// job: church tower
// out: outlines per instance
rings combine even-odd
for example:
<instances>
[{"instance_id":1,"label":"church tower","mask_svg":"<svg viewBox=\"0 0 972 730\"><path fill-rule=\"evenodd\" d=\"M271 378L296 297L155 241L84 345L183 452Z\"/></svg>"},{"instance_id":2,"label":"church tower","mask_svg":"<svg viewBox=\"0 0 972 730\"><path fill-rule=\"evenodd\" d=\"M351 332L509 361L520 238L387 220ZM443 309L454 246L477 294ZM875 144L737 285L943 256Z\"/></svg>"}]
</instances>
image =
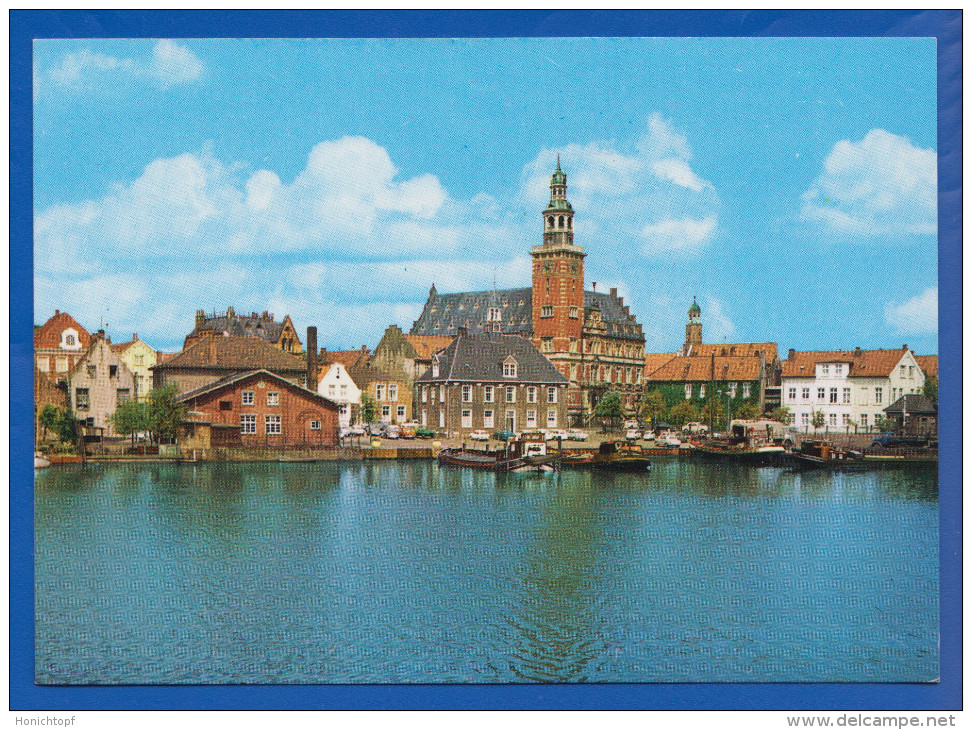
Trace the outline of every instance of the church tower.
<instances>
[{"instance_id":1,"label":"church tower","mask_svg":"<svg viewBox=\"0 0 972 730\"><path fill-rule=\"evenodd\" d=\"M584 248L574 244L573 220L574 212L566 197L567 179L561 168L558 154L557 167L551 178L549 204L543 212L543 240L541 245L532 248L533 267L532 286L532 317L535 345L557 365L556 353L564 355L561 371L569 377L566 362L568 355L579 347L584 317Z\"/></svg>"},{"instance_id":2,"label":"church tower","mask_svg":"<svg viewBox=\"0 0 972 730\"><path fill-rule=\"evenodd\" d=\"M702 327L700 319L701 315L701 310L693 296L693 302L688 311L689 318L686 327L686 336L685 343L683 347L683 355L690 355L694 345L702 345Z\"/></svg>"}]
</instances>

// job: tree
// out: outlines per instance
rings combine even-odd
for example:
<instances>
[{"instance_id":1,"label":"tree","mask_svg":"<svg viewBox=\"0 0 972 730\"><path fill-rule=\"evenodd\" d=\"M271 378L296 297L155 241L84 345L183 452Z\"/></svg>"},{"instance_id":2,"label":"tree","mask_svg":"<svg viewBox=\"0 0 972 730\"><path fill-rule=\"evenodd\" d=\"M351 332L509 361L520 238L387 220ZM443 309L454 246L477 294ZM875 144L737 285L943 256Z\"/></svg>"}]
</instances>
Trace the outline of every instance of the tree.
<instances>
[{"instance_id":1,"label":"tree","mask_svg":"<svg viewBox=\"0 0 972 730\"><path fill-rule=\"evenodd\" d=\"M671 424L679 427L689 422L698 420L699 416L698 408L689 400L683 400L671 408L668 413L667 418Z\"/></svg>"},{"instance_id":2,"label":"tree","mask_svg":"<svg viewBox=\"0 0 972 730\"><path fill-rule=\"evenodd\" d=\"M375 400L366 393L362 393L361 397L362 417L365 423L369 424L374 422L377 414L377 406Z\"/></svg>"},{"instance_id":3,"label":"tree","mask_svg":"<svg viewBox=\"0 0 972 730\"><path fill-rule=\"evenodd\" d=\"M781 405L777 407L770 412L770 419L781 423L788 424L790 423L793 415L790 408Z\"/></svg>"},{"instance_id":4,"label":"tree","mask_svg":"<svg viewBox=\"0 0 972 730\"><path fill-rule=\"evenodd\" d=\"M761 415L758 405L751 401L745 401L744 403L740 404L736 410L736 417L742 419L757 419Z\"/></svg>"},{"instance_id":5,"label":"tree","mask_svg":"<svg viewBox=\"0 0 972 730\"><path fill-rule=\"evenodd\" d=\"M726 408L722 398L717 396L711 396L703 404L700 413L701 420L715 429L720 428L727 418ZM729 423L726 423L727 428Z\"/></svg>"},{"instance_id":6,"label":"tree","mask_svg":"<svg viewBox=\"0 0 972 730\"><path fill-rule=\"evenodd\" d=\"M922 394L930 400L937 406L938 402L938 376L927 376L923 386Z\"/></svg>"},{"instance_id":7,"label":"tree","mask_svg":"<svg viewBox=\"0 0 972 730\"><path fill-rule=\"evenodd\" d=\"M612 425L616 425L624 416L624 412L621 403L621 398L619 394L612 391L604 395L597 404L594 410L594 415L601 419L602 427L602 431L606 429L606 423L610 422Z\"/></svg>"},{"instance_id":8,"label":"tree","mask_svg":"<svg viewBox=\"0 0 972 730\"><path fill-rule=\"evenodd\" d=\"M133 401L128 401L118 406L114 414L110 417L117 433L131 435L134 442L134 435L138 432L151 430L151 425L149 403Z\"/></svg>"},{"instance_id":9,"label":"tree","mask_svg":"<svg viewBox=\"0 0 972 730\"><path fill-rule=\"evenodd\" d=\"M54 431L62 417L61 410L52 404L48 403L42 409L39 415L38 420L39 424L44 428L44 438L46 439L48 430Z\"/></svg>"},{"instance_id":10,"label":"tree","mask_svg":"<svg viewBox=\"0 0 972 730\"><path fill-rule=\"evenodd\" d=\"M881 415L876 421L875 425L880 432L892 431L896 431L898 425L896 421Z\"/></svg>"},{"instance_id":11,"label":"tree","mask_svg":"<svg viewBox=\"0 0 972 730\"><path fill-rule=\"evenodd\" d=\"M185 417L188 411L188 406L177 401L178 390L174 383L161 388L153 389L149 394L147 422L148 429L152 433L157 444L164 438L174 438L179 424Z\"/></svg>"},{"instance_id":12,"label":"tree","mask_svg":"<svg viewBox=\"0 0 972 730\"><path fill-rule=\"evenodd\" d=\"M811 419L811 424L814 428L815 432L824 425L826 420L825 415L822 411L818 410L813 412Z\"/></svg>"},{"instance_id":13,"label":"tree","mask_svg":"<svg viewBox=\"0 0 972 730\"><path fill-rule=\"evenodd\" d=\"M662 420L666 405L661 392L656 389L649 389L645 394L639 409L639 415L642 420L653 424Z\"/></svg>"}]
</instances>

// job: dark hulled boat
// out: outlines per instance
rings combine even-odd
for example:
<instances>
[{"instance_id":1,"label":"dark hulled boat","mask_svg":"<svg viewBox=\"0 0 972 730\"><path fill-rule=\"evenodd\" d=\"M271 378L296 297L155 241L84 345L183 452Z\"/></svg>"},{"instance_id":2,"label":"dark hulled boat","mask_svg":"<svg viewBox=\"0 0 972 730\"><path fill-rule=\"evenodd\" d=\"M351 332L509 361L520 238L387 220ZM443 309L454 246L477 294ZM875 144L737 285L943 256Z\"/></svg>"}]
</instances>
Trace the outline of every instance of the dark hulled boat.
<instances>
[{"instance_id":1,"label":"dark hulled boat","mask_svg":"<svg viewBox=\"0 0 972 730\"><path fill-rule=\"evenodd\" d=\"M528 433L506 444L501 449L475 449L462 447L448 447L441 450L438 455L439 464L497 471L539 470L550 467L556 459L556 455L547 453L546 442L542 434L532 434Z\"/></svg>"}]
</instances>

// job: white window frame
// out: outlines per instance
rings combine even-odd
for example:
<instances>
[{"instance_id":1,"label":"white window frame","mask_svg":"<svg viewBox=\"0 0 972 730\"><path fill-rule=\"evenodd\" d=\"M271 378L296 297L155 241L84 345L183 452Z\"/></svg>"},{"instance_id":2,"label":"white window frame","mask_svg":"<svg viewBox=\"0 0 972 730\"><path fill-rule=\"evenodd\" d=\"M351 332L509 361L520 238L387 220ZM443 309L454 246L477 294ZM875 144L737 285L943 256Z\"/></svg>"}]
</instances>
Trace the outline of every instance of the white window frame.
<instances>
[{"instance_id":1,"label":"white window frame","mask_svg":"<svg viewBox=\"0 0 972 730\"><path fill-rule=\"evenodd\" d=\"M241 435L256 435L256 414L241 414L240 419L240 431Z\"/></svg>"},{"instance_id":2,"label":"white window frame","mask_svg":"<svg viewBox=\"0 0 972 730\"><path fill-rule=\"evenodd\" d=\"M808 387L803 387L801 393L801 397L803 401L810 401L810 387L806 386Z\"/></svg>"},{"instance_id":3,"label":"white window frame","mask_svg":"<svg viewBox=\"0 0 972 730\"><path fill-rule=\"evenodd\" d=\"M468 384L463 384L461 387L461 401L464 403L472 403L472 385Z\"/></svg>"},{"instance_id":4,"label":"white window frame","mask_svg":"<svg viewBox=\"0 0 972 730\"><path fill-rule=\"evenodd\" d=\"M321 431L321 421L316 419L310 421L310 431Z\"/></svg>"},{"instance_id":5,"label":"white window frame","mask_svg":"<svg viewBox=\"0 0 972 730\"><path fill-rule=\"evenodd\" d=\"M537 386L527 386L526 393L527 403L537 403L538 394L538 390Z\"/></svg>"},{"instance_id":6,"label":"white window frame","mask_svg":"<svg viewBox=\"0 0 972 730\"><path fill-rule=\"evenodd\" d=\"M268 391L267 394L267 406L280 406L280 393L277 391Z\"/></svg>"},{"instance_id":7,"label":"white window frame","mask_svg":"<svg viewBox=\"0 0 972 730\"><path fill-rule=\"evenodd\" d=\"M534 409L530 409L526 411L526 428L533 429L537 427L537 411Z\"/></svg>"},{"instance_id":8,"label":"white window frame","mask_svg":"<svg viewBox=\"0 0 972 730\"><path fill-rule=\"evenodd\" d=\"M241 404L245 406L246 405L255 405L255 391L241 391Z\"/></svg>"},{"instance_id":9,"label":"white window frame","mask_svg":"<svg viewBox=\"0 0 972 730\"><path fill-rule=\"evenodd\" d=\"M511 385L506 387L506 394L505 392L506 399L506 403L516 403L516 387Z\"/></svg>"},{"instance_id":10,"label":"white window frame","mask_svg":"<svg viewBox=\"0 0 972 730\"><path fill-rule=\"evenodd\" d=\"M494 428L495 417L495 413L492 409L487 409L483 411L483 428L488 429Z\"/></svg>"},{"instance_id":11,"label":"white window frame","mask_svg":"<svg viewBox=\"0 0 972 730\"><path fill-rule=\"evenodd\" d=\"M846 387L842 389L842 404L851 404L851 388Z\"/></svg>"},{"instance_id":12,"label":"white window frame","mask_svg":"<svg viewBox=\"0 0 972 730\"><path fill-rule=\"evenodd\" d=\"M494 403L494 386L490 385L485 385L483 388L483 401L486 403Z\"/></svg>"},{"instance_id":13,"label":"white window frame","mask_svg":"<svg viewBox=\"0 0 972 730\"><path fill-rule=\"evenodd\" d=\"M793 401L797 401L797 389L794 385L794 387L788 387L788 400Z\"/></svg>"},{"instance_id":14,"label":"white window frame","mask_svg":"<svg viewBox=\"0 0 972 730\"><path fill-rule=\"evenodd\" d=\"M394 402L398 400L398 388L397 384L388 384L388 400Z\"/></svg>"},{"instance_id":15,"label":"white window frame","mask_svg":"<svg viewBox=\"0 0 972 730\"><path fill-rule=\"evenodd\" d=\"M406 407L403 403L397 406L396 412L396 416L398 419L402 419L406 418Z\"/></svg>"},{"instance_id":16,"label":"white window frame","mask_svg":"<svg viewBox=\"0 0 972 730\"><path fill-rule=\"evenodd\" d=\"M558 414L557 409L553 408L547 409L547 414L546 423L548 428L556 428L558 424Z\"/></svg>"},{"instance_id":17,"label":"white window frame","mask_svg":"<svg viewBox=\"0 0 972 730\"><path fill-rule=\"evenodd\" d=\"M547 386L547 402L553 404L557 403L558 393L558 388L555 386Z\"/></svg>"},{"instance_id":18,"label":"white window frame","mask_svg":"<svg viewBox=\"0 0 972 730\"><path fill-rule=\"evenodd\" d=\"M692 395L692 383L686 383L684 387L684 394L686 400L691 399Z\"/></svg>"},{"instance_id":19,"label":"white window frame","mask_svg":"<svg viewBox=\"0 0 972 730\"><path fill-rule=\"evenodd\" d=\"M265 431L266 435L282 435L282 416L278 414L265 414Z\"/></svg>"},{"instance_id":20,"label":"white window frame","mask_svg":"<svg viewBox=\"0 0 972 730\"><path fill-rule=\"evenodd\" d=\"M472 429L472 409L461 409L461 428L466 429Z\"/></svg>"}]
</instances>

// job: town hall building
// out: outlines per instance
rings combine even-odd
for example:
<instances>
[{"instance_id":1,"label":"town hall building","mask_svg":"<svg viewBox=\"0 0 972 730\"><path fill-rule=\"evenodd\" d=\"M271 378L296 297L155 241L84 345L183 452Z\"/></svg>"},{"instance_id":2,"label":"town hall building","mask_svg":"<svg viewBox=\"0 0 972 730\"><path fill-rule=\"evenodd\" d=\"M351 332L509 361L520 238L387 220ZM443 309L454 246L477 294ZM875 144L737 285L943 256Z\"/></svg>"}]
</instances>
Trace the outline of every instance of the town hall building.
<instances>
[{"instance_id":1,"label":"town hall building","mask_svg":"<svg viewBox=\"0 0 972 730\"><path fill-rule=\"evenodd\" d=\"M569 382L567 397L568 425L585 425L599 400L610 391L618 392L626 409L633 410L641 397L644 366L644 335L641 326L614 288L607 293L585 290L584 261L586 255L583 246L575 243L573 225L574 211L566 196L567 179L558 159L557 167L551 178L549 204L543 212L543 241L532 249L532 287L465 293L439 294L433 284L423 311L410 330L412 335L456 336L462 327L469 335L490 333L517 334L529 339Z\"/></svg>"}]
</instances>

